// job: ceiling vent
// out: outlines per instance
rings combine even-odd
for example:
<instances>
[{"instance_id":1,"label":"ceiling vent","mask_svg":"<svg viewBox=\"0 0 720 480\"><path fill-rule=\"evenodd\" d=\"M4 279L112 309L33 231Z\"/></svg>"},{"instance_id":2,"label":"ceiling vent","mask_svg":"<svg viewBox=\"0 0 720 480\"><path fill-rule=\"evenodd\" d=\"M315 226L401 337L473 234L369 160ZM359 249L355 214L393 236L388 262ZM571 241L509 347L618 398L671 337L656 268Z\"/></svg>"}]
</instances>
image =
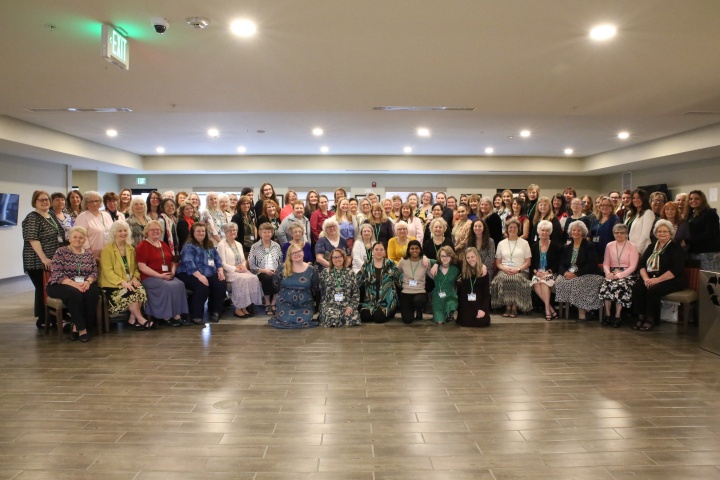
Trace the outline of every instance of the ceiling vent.
<instances>
[{"instance_id":1,"label":"ceiling vent","mask_svg":"<svg viewBox=\"0 0 720 480\"><path fill-rule=\"evenodd\" d=\"M210 20L205 17L189 17L185 20L190 26L196 29L204 29L210 25Z\"/></svg>"},{"instance_id":2,"label":"ceiling vent","mask_svg":"<svg viewBox=\"0 0 720 480\"><path fill-rule=\"evenodd\" d=\"M627 190L632 190L632 174L631 172L627 172L622 174L622 181L621 179L622 187L622 191Z\"/></svg>"},{"instance_id":3,"label":"ceiling vent","mask_svg":"<svg viewBox=\"0 0 720 480\"><path fill-rule=\"evenodd\" d=\"M476 107L455 107L433 106L375 106L372 110L389 111L474 111Z\"/></svg>"},{"instance_id":4,"label":"ceiling vent","mask_svg":"<svg viewBox=\"0 0 720 480\"><path fill-rule=\"evenodd\" d=\"M123 108L125 107L117 108L75 108L72 107L68 108L29 108L25 110L35 113L117 113L132 112L131 108Z\"/></svg>"}]
</instances>

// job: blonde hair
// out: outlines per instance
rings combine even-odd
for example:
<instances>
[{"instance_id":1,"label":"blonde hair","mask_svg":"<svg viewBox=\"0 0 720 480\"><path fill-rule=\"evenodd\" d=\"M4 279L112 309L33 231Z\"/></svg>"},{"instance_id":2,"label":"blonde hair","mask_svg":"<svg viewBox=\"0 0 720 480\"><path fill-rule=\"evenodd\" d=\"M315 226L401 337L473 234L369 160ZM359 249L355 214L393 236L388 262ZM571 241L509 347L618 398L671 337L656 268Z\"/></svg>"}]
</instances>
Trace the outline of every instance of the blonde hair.
<instances>
[{"instance_id":1,"label":"blonde hair","mask_svg":"<svg viewBox=\"0 0 720 480\"><path fill-rule=\"evenodd\" d=\"M536 224L541 220L547 220L551 221L555 217L552 205L552 203L548 197L541 197L537 200L535 212L533 219L533 223ZM548 214L544 217L543 217L538 207L541 202L545 202L549 204Z\"/></svg>"},{"instance_id":2,"label":"blonde hair","mask_svg":"<svg viewBox=\"0 0 720 480\"><path fill-rule=\"evenodd\" d=\"M303 248L302 248L295 244L290 244L286 252L286 258L283 267L283 277L290 277L293 273L292 259L291 257L294 251L299 251L304 252Z\"/></svg>"},{"instance_id":3,"label":"blonde hair","mask_svg":"<svg viewBox=\"0 0 720 480\"><path fill-rule=\"evenodd\" d=\"M482 269L483 265L481 257L478 251L475 247L469 247L464 250L462 261L462 279L469 279L473 277L482 277ZM467 259L467 253L475 253L477 260L476 266L474 269L468 264Z\"/></svg>"}]
</instances>

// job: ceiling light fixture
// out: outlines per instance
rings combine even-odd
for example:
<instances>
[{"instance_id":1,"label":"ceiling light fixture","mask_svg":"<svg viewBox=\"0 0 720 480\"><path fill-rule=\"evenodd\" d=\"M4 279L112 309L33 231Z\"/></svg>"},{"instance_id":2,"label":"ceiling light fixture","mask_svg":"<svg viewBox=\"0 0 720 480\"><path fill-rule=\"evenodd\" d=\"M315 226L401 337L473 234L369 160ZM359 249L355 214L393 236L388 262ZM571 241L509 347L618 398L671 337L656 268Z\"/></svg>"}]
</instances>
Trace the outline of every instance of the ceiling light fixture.
<instances>
[{"instance_id":1,"label":"ceiling light fixture","mask_svg":"<svg viewBox=\"0 0 720 480\"><path fill-rule=\"evenodd\" d=\"M317 127L313 129L312 132L314 136L321 136L324 134L324 130L321 128Z\"/></svg>"},{"instance_id":2,"label":"ceiling light fixture","mask_svg":"<svg viewBox=\"0 0 720 480\"><path fill-rule=\"evenodd\" d=\"M329 151L329 147L327 146L321 146L320 149L321 152L324 153L328 153Z\"/></svg>"},{"instance_id":3,"label":"ceiling light fixture","mask_svg":"<svg viewBox=\"0 0 720 480\"><path fill-rule=\"evenodd\" d=\"M246 152L247 150L245 146L238 146L237 148L237 152L241 154L247 153Z\"/></svg>"},{"instance_id":4,"label":"ceiling light fixture","mask_svg":"<svg viewBox=\"0 0 720 480\"><path fill-rule=\"evenodd\" d=\"M160 146L156 148L156 152L159 154L164 154L165 152L165 148L161 146Z\"/></svg>"},{"instance_id":5,"label":"ceiling light fixture","mask_svg":"<svg viewBox=\"0 0 720 480\"><path fill-rule=\"evenodd\" d=\"M207 132L208 136L209 136L214 139L218 138L220 134L219 130L215 128L209 128Z\"/></svg>"},{"instance_id":6,"label":"ceiling light fixture","mask_svg":"<svg viewBox=\"0 0 720 480\"><path fill-rule=\"evenodd\" d=\"M372 110L389 111L474 111L476 107L456 107L434 106L375 106Z\"/></svg>"},{"instance_id":7,"label":"ceiling light fixture","mask_svg":"<svg viewBox=\"0 0 720 480\"><path fill-rule=\"evenodd\" d=\"M565 148L564 151L565 154L568 155L572 155L574 152L575 151L571 148Z\"/></svg>"},{"instance_id":8,"label":"ceiling light fixture","mask_svg":"<svg viewBox=\"0 0 720 480\"><path fill-rule=\"evenodd\" d=\"M247 38L251 37L255 35L257 31L257 27L255 23L250 20L246 19L239 19L232 22L230 26L232 33L238 36L242 37Z\"/></svg>"},{"instance_id":9,"label":"ceiling light fixture","mask_svg":"<svg viewBox=\"0 0 720 480\"><path fill-rule=\"evenodd\" d=\"M526 129L527 130L523 130L520 132L520 136L524 138L527 138L531 136L531 131Z\"/></svg>"},{"instance_id":10,"label":"ceiling light fixture","mask_svg":"<svg viewBox=\"0 0 720 480\"><path fill-rule=\"evenodd\" d=\"M420 137L430 137L430 131L428 128L420 127L421 128L417 128L417 135Z\"/></svg>"},{"instance_id":11,"label":"ceiling light fixture","mask_svg":"<svg viewBox=\"0 0 720 480\"><path fill-rule=\"evenodd\" d=\"M210 25L210 20L205 17L188 17L186 20L187 24L196 29L204 29Z\"/></svg>"},{"instance_id":12,"label":"ceiling light fixture","mask_svg":"<svg viewBox=\"0 0 720 480\"><path fill-rule=\"evenodd\" d=\"M630 137L630 133L626 131L622 131L617 134L617 136L618 138L624 140L629 138Z\"/></svg>"},{"instance_id":13,"label":"ceiling light fixture","mask_svg":"<svg viewBox=\"0 0 720 480\"><path fill-rule=\"evenodd\" d=\"M106 135L109 137L115 137L118 135L118 131L114 129L110 129L106 130Z\"/></svg>"},{"instance_id":14,"label":"ceiling light fixture","mask_svg":"<svg viewBox=\"0 0 720 480\"><path fill-rule=\"evenodd\" d=\"M412 153L412 148L413 147L407 146L403 148L403 150L405 154L409 154Z\"/></svg>"},{"instance_id":15,"label":"ceiling light fixture","mask_svg":"<svg viewBox=\"0 0 720 480\"><path fill-rule=\"evenodd\" d=\"M589 35L592 40L599 41L603 41L608 40L614 37L617 33L617 29L614 25L608 24L599 25L591 29Z\"/></svg>"},{"instance_id":16,"label":"ceiling light fixture","mask_svg":"<svg viewBox=\"0 0 720 480\"><path fill-rule=\"evenodd\" d=\"M494 153L494 148L493 147L489 147L485 148L485 154L490 154Z\"/></svg>"}]
</instances>

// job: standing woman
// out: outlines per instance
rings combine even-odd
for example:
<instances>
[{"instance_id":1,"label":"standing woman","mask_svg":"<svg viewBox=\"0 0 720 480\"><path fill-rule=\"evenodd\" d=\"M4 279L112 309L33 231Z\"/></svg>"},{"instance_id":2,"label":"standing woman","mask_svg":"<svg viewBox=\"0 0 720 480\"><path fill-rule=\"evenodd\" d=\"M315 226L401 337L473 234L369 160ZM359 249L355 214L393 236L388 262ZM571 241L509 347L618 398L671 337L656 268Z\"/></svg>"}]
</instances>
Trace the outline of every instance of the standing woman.
<instances>
[{"instance_id":1,"label":"standing woman","mask_svg":"<svg viewBox=\"0 0 720 480\"><path fill-rule=\"evenodd\" d=\"M77 190L72 190L68 192L67 199L67 213L74 221L81 212L85 211L82 205L83 199L83 195Z\"/></svg>"},{"instance_id":2,"label":"standing woman","mask_svg":"<svg viewBox=\"0 0 720 480\"><path fill-rule=\"evenodd\" d=\"M479 254L475 247L470 246L465 249L462 261L462 270L461 277L458 287L458 306L457 325L465 327L487 327L491 324L490 309L491 300L489 276L485 267L481 262Z\"/></svg>"},{"instance_id":3,"label":"standing woman","mask_svg":"<svg viewBox=\"0 0 720 480\"><path fill-rule=\"evenodd\" d=\"M280 212L279 218L280 218L281 223L287 216L292 214L294 209L294 205L297 200L297 196L296 192L292 190L288 190L284 197L284 205Z\"/></svg>"},{"instance_id":4,"label":"standing woman","mask_svg":"<svg viewBox=\"0 0 720 480\"><path fill-rule=\"evenodd\" d=\"M252 201L249 197L242 195L238 201L239 208L231 220L234 224L238 225L238 232L237 241L242 245L246 258L249 258L250 250L255 243L257 233L255 225L250 216Z\"/></svg>"},{"instance_id":5,"label":"standing woman","mask_svg":"<svg viewBox=\"0 0 720 480\"><path fill-rule=\"evenodd\" d=\"M393 261L397 265L406 255L409 242L416 239L408 235L408 224L400 219L395 225L396 237L391 238L388 243L388 258Z\"/></svg>"},{"instance_id":6,"label":"standing woman","mask_svg":"<svg viewBox=\"0 0 720 480\"><path fill-rule=\"evenodd\" d=\"M144 234L143 234L145 227L151 219L146 214L146 203L139 197L134 197L131 202L130 209L130 214L126 220L131 229L132 235L132 243L136 245L140 244L144 238Z\"/></svg>"},{"instance_id":7,"label":"standing woman","mask_svg":"<svg viewBox=\"0 0 720 480\"><path fill-rule=\"evenodd\" d=\"M182 191L177 193L175 200L175 202L178 208L180 208L188 199L188 193L184 191Z\"/></svg>"},{"instance_id":8,"label":"standing woman","mask_svg":"<svg viewBox=\"0 0 720 480\"><path fill-rule=\"evenodd\" d=\"M90 340L87 330L87 325L95 322L97 306L99 298L99 290L96 284L98 277L97 262L92 252L83 248L87 241L85 227L75 226L70 230L70 246L60 248L55 252L50 269L51 275L47 285L47 295L63 300L71 317L72 327L71 339L86 342Z\"/></svg>"},{"instance_id":9,"label":"standing woman","mask_svg":"<svg viewBox=\"0 0 720 480\"><path fill-rule=\"evenodd\" d=\"M401 207L401 212L399 218L399 220L406 222L408 226L408 237L414 237L422 246L424 235L424 229L422 220L421 219L413 215L414 209L410 203L403 203Z\"/></svg>"},{"instance_id":10,"label":"standing woman","mask_svg":"<svg viewBox=\"0 0 720 480\"><path fill-rule=\"evenodd\" d=\"M568 217L568 209L569 205L566 204L566 200L563 194L558 193L553 196L552 201L552 206L553 212L555 216L558 220L562 228L564 228L566 221Z\"/></svg>"},{"instance_id":11,"label":"standing woman","mask_svg":"<svg viewBox=\"0 0 720 480\"><path fill-rule=\"evenodd\" d=\"M177 230L177 226L176 207L174 199L170 198L166 198L161 201L160 208L161 214L158 222L161 227L162 233L161 239L169 246L174 255L179 255L181 248Z\"/></svg>"},{"instance_id":12,"label":"standing woman","mask_svg":"<svg viewBox=\"0 0 720 480\"><path fill-rule=\"evenodd\" d=\"M488 275L488 281L491 281L494 275L495 253L496 253L494 240L490 238L488 230L484 220L480 219L476 219L472 223L468 238L467 247L472 247L476 249L480 258L480 262L486 267L486 271Z\"/></svg>"},{"instance_id":13,"label":"standing woman","mask_svg":"<svg viewBox=\"0 0 720 480\"><path fill-rule=\"evenodd\" d=\"M354 244L352 250L352 270L356 273L362 269L364 264L372 260L372 246L375 241L372 225L366 223L360 226L360 235L358 239Z\"/></svg>"},{"instance_id":14,"label":"standing woman","mask_svg":"<svg viewBox=\"0 0 720 480\"><path fill-rule=\"evenodd\" d=\"M464 203L457 207L457 219L452 230L452 237L456 252L462 252L467 245L469 233L471 228L472 221L468 219L467 207Z\"/></svg>"},{"instance_id":15,"label":"standing woman","mask_svg":"<svg viewBox=\"0 0 720 480\"><path fill-rule=\"evenodd\" d=\"M252 304L262 305L263 298L263 292L261 284L257 276L250 272L241 245L235 240L239 226L231 222L223 225L225 237L217 246L218 253L221 259L227 282L232 285L232 302L235 308L234 315L239 318L245 318L253 315L249 309Z\"/></svg>"},{"instance_id":16,"label":"standing woman","mask_svg":"<svg viewBox=\"0 0 720 480\"><path fill-rule=\"evenodd\" d=\"M614 212L614 205L610 197L602 197L598 204L599 214L594 220L591 225L590 232L590 238L591 242L595 247L599 258L604 258L607 245L613 240L614 227L620 220Z\"/></svg>"},{"instance_id":17,"label":"standing woman","mask_svg":"<svg viewBox=\"0 0 720 480\"><path fill-rule=\"evenodd\" d=\"M131 244L131 229L123 219L112 224L109 233L109 243L103 248L101 256L99 286L105 293L109 307L110 315L116 315L129 310L128 324L134 329L151 329L154 325L153 321L144 318L141 309L147 302L147 295L141 283L141 276L136 263L135 250Z\"/></svg>"},{"instance_id":18,"label":"standing woman","mask_svg":"<svg viewBox=\"0 0 720 480\"><path fill-rule=\"evenodd\" d=\"M505 229L508 237L498 243L496 255L496 273L491 285L492 307L497 308L504 305L506 310L503 316L513 318L517 316L518 311L524 312L529 311L532 307L528 269L531 264L532 254L528 242L518 236L519 230L519 222L515 219L511 219L506 222Z\"/></svg>"},{"instance_id":19,"label":"standing woman","mask_svg":"<svg viewBox=\"0 0 720 480\"><path fill-rule=\"evenodd\" d=\"M516 218L520 223L520 232L519 237L528 240L531 232L531 225L530 220L527 216L525 210L525 203L518 197L512 199L511 205L511 209L512 213L506 218L506 222L510 218Z\"/></svg>"},{"instance_id":20,"label":"standing woman","mask_svg":"<svg viewBox=\"0 0 720 480\"><path fill-rule=\"evenodd\" d=\"M606 325L610 324L612 302L617 303L613 327L620 327L622 308L632 308L632 289L638 278L636 271L639 260L639 253L634 245L627 239L628 227L622 223L618 223L613 228L615 241L608 243L604 256L603 269L606 278L600 288L599 294L605 305L605 317L602 324Z\"/></svg>"},{"instance_id":21,"label":"standing woman","mask_svg":"<svg viewBox=\"0 0 720 480\"><path fill-rule=\"evenodd\" d=\"M360 224L364 223L370 218L371 214L371 210L372 204L369 199L365 198L360 200L359 207L360 211L357 216L358 222Z\"/></svg>"},{"instance_id":22,"label":"standing woman","mask_svg":"<svg viewBox=\"0 0 720 480\"><path fill-rule=\"evenodd\" d=\"M365 289L365 295L363 300L360 304L360 315L362 322L386 323L394 316L398 303L398 290L400 289L402 273L392 261L386 258L386 250L382 242L375 242L372 248L372 260L366 263L358 274L358 286Z\"/></svg>"},{"instance_id":23,"label":"standing woman","mask_svg":"<svg viewBox=\"0 0 720 480\"><path fill-rule=\"evenodd\" d=\"M99 259L107 238L108 232L113 222L109 213L99 210L102 203L102 198L98 192L92 191L87 191L83 198L83 212L76 217L74 224L85 228L87 233L87 239L85 248L91 250L96 259Z\"/></svg>"},{"instance_id":24,"label":"standing woman","mask_svg":"<svg viewBox=\"0 0 720 480\"><path fill-rule=\"evenodd\" d=\"M503 214L504 212L504 207L502 199L502 195L499 193L497 193L493 196L492 201L493 211L499 215Z\"/></svg>"},{"instance_id":25,"label":"standing woman","mask_svg":"<svg viewBox=\"0 0 720 480\"><path fill-rule=\"evenodd\" d=\"M339 249L343 250L348 256L351 252L346 240L340 235L338 221L334 218L330 218L324 221L322 228L322 233L315 246L315 259L319 271L331 267L330 256L333 250Z\"/></svg>"},{"instance_id":26,"label":"standing woman","mask_svg":"<svg viewBox=\"0 0 720 480\"><path fill-rule=\"evenodd\" d=\"M481 214L479 210L479 205L481 197L475 194L473 194L468 197L467 201L468 209L468 218L473 221L477 218L480 218Z\"/></svg>"},{"instance_id":27,"label":"standing woman","mask_svg":"<svg viewBox=\"0 0 720 480\"><path fill-rule=\"evenodd\" d=\"M123 188L120 193L119 196L118 209L117 207L118 212L123 214L126 217L130 214L130 203L132 199L132 190L128 188Z\"/></svg>"},{"instance_id":28,"label":"standing woman","mask_svg":"<svg viewBox=\"0 0 720 480\"><path fill-rule=\"evenodd\" d=\"M118 211L118 202L119 198L118 195L113 192L106 192L103 196L103 202L105 209L105 211L109 213L113 222L125 219L124 214Z\"/></svg>"},{"instance_id":29,"label":"standing woman","mask_svg":"<svg viewBox=\"0 0 720 480\"><path fill-rule=\"evenodd\" d=\"M433 220L437 218L442 218L445 222L446 227L443 233L449 245L452 246L452 242L451 231L447 222L443 217L443 213L444 209L441 204L435 204L432 208L432 217L425 223L425 227L423 237L426 238L430 238L433 234L432 227L431 225Z\"/></svg>"},{"instance_id":30,"label":"standing woman","mask_svg":"<svg viewBox=\"0 0 720 480\"><path fill-rule=\"evenodd\" d=\"M194 208L195 216L196 222L197 220L198 222L201 211L201 203L198 194L193 192L188 196L187 201L191 203L192 204Z\"/></svg>"},{"instance_id":31,"label":"standing woman","mask_svg":"<svg viewBox=\"0 0 720 480\"><path fill-rule=\"evenodd\" d=\"M383 207L383 210L387 219L393 221L394 221L394 216L393 218L392 211L393 203L391 198L385 198L381 203Z\"/></svg>"},{"instance_id":32,"label":"standing woman","mask_svg":"<svg viewBox=\"0 0 720 480\"><path fill-rule=\"evenodd\" d=\"M350 201L346 198L341 198L339 201L337 211L335 217L339 225L339 232L342 237L346 239L348 246L352 248L358 229L359 225L356 217L351 214L350 209Z\"/></svg>"},{"instance_id":33,"label":"standing woman","mask_svg":"<svg viewBox=\"0 0 720 480\"><path fill-rule=\"evenodd\" d=\"M497 246L503 238L503 224L498 214L492 211L492 206L490 198L485 197L481 199L479 204L480 214L479 218L485 221L487 228L488 228L490 236L494 241Z\"/></svg>"},{"instance_id":34,"label":"standing woman","mask_svg":"<svg viewBox=\"0 0 720 480\"><path fill-rule=\"evenodd\" d=\"M154 190L149 193L146 201L147 209L147 216L154 220L158 220L159 216L161 212L159 208L160 202L163 200L161 195L158 191Z\"/></svg>"},{"instance_id":35,"label":"standing woman","mask_svg":"<svg viewBox=\"0 0 720 480\"><path fill-rule=\"evenodd\" d=\"M360 300L360 295L356 277L352 269L348 268L349 258L343 250L336 249L331 252L331 266L323 270L319 276L321 294L320 311L318 319L320 325L326 327L359 326L361 322L358 308Z\"/></svg>"},{"instance_id":36,"label":"standing woman","mask_svg":"<svg viewBox=\"0 0 720 480\"><path fill-rule=\"evenodd\" d=\"M227 221L231 221L232 215L233 217L236 212L236 208L238 197L235 193L230 193L228 196L228 207L225 212L229 215L229 219L231 219Z\"/></svg>"},{"instance_id":37,"label":"standing woman","mask_svg":"<svg viewBox=\"0 0 720 480\"><path fill-rule=\"evenodd\" d=\"M263 215L264 209L263 205L266 200L272 200L278 207L278 202L276 194L273 186L269 183L263 183L260 189L260 193L258 199L255 203L255 213L258 220ZM279 210L277 213L279 214Z\"/></svg>"},{"instance_id":38,"label":"standing woman","mask_svg":"<svg viewBox=\"0 0 720 480\"><path fill-rule=\"evenodd\" d=\"M357 217L359 213L359 202L357 198L350 198L348 199L349 205L349 211L351 215L357 218ZM358 220L358 224L363 223Z\"/></svg>"},{"instance_id":39,"label":"standing woman","mask_svg":"<svg viewBox=\"0 0 720 480\"><path fill-rule=\"evenodd\" d=\"M391 197L392 203L391 215L390 215L393 220L397 220L400 216L401 212L401 208L403 201L400 196L396 194Z\"/></svg>"},{"instance_id":40,"label":"standing woman","mask_svg":"<svg viewBox=\"0 0 720 480\"><path fill-rule=\"evenodd\" d=\"M545 309L545 318L549 321L558 317L557 313L551 305L551 289L555 284L560 262L562 251L562 246L551 241L550 239L553 227L552 223L546 220L542 220L538 225L538 229L539 240L531 248L532 259L531 262L531 271L533 275L531 282L532 287L539 298L543 301Z\"/></svg>"},{"instance_id":41,"label":"standing woman","mask_svg":"<svg viewBox=\"0 0 720 480\"><path fill-rule=\"evenodd\" d=\"M249 267L252 273L257 275L261 283L264 297L265 311L266 315L274 315L276 312L276 292L273 282L273 276L275 272L281 264L282 258L282 252L280 247L277 243L272 241L272 236L274 232L274 228L269 223L264 223L259 226L260 240L254 244L250 250L248 258L249 262ZM284 265L288 265L289 251L293 248L292 244L288 249L288 254ZM303 251L298 245L294 245L296 250ZM297 259L302 263L303 258L302 256Z\"/></svg>"},{"instance_id":42,"label":"standing woman","mask_svg":"<svg viewBox=\"0 0 720 480\"><path fill-rule=\"evenodd\" d=\"M433 218L432 214L433 200L433 194L429 191L424 191L421 197L422 202L415 213L415 215L425 222L429 222Z\"/></svg>"},{"instance_id":43,"label":"standing woman","mask_svg":"<svg viewBox=\"0 0 720 480\"><path fill-rule=\"evenodd\" d=\"M207 209L203 211L199 220L207 225L207 233L214 246L217 246L224 236L222 226L229 221L226 217L226 213L221 210L220 208L218 195L214 192L209 192L206 197L206 203Z\"/></svg>"},{"instance_id":44,"label":"standing woman","mask_svg":"<svg viewBox=\"0 0 720 480\"><path fill-rule=\"evenodd\" d=\"M686 251L688 247L687 241L690 239L690 228L688 222L682 218L681 210L676 202L670 201L663 206L661 213L661 218L669 221L673 225L672 239L676 242Z\"/></svg>"},{"instance_id":45,"label":"standing woman","mask_svg":"<svg viewBox=\"0 0 720 480\"><path fill-rule=\"evenodd\" d=\"M718 215L715 209L710 208L704 193L699 190L694 190L689 193L685 215L689 225L690 237L687 241L691 257L700 261L702 270L717 271L720 267L720 229Z\"/></svg>"},{"instance_id":46,"label":"standing woman","mask_svg":"<svg viewBox=\"0 0 720 480\"><path fill-rule=\"evenodd\" d=\"M51 269L54 254L65 242L65 232L56 217L50 213L50 196L45 190L35 190L30 201L34 209L30 212L22 222L23 243L23 268L31 280L35 288L34 305L34 314L37 318L36 325L39 330L45 327L44 272Z\"/></svg>"},{"instance_id":47,"label":"standing woman","mask_svg":"<svg viewBox=\"0 0 720 480\"><path fill-rule=\"evenodd\" d=\"M314 314L313 301L314 295L319 291L319 278L317 272L313 266L302 261L304 252L296 246L291 246L288 250L288 254L283 266L276 271L272 277L273 286L278 293L277 308L276 314L268 320L268 324L274 328L287 329L293 329L310 328L319 326L311 321ZM261 232L268 231L263 229L264 223L261 227Z\"/></svg>"},{"instance_id":48,"label":"standing woman","mask_svg":"<svg viewBox=\"0 0 720 480\"><path fill-rule=\"evenodd\" d=\"M429 272L429 276L434 279L434 287L432 291L432 301L433 319L436 324L443 324L454 320L453 315L458 307L458 298L455 283L460 273L459 269L455 266L456 256L451 246L443 246L438 253L438 261Z\"/></svg>"},{"instance_id":49,"label":"standing woman","mask_svg":"<svg viewBox=\"0 0 720 480\"><path fill-rule=\"evenodd\" d=\"M624 223L629 227L629 239L637 248L639 253L642 255L651 243L650 235L655 221L655 217L650 207L647 193L642 189L635 189L632 193L631 202L628 206L625 216Z\"/></svg>"},{"instance_id":50,"label":"standing woman","mask_svg":"<svg viewBox=\"0 0 720 480\"><path fill-rule=\"evenodd\" d=\"M540 187L536 184L530 184L527 189L525 193L527 197L526 202L527 214L530 219L534 219L535 215L536 205L539 198L540 192ZM520 192L519 198L523 192Z\"/></svg>"},{"instance_id":51,"label":"standing woman","mask_svg":"<svg viewBox=\"0 0 720 480\"><path fill-rule=\"evenodd\" d=\"M596 220L597 216L595 211L594 204L592 197L588 195L582 197L583 212L588 218L588 222L592 225L595 220Z\"/></svg>"},{"instance_id":52,"label":"standing woman","mask_svg":"<svg viewBox=\"0 0 720 480\"><path fill-rule=\"evenodd\" d=\"M390 239L394 236L394 231L393 223L386 218L383 206L379 203L374 203L371 208L371 215L367 222L373 227L374 236L376 241L382 243L386 250Z\"/></svg>"},{"instance_id":53,"label":"standing woman","mask_svg":"<svg viewBox=\"0 0 720 480\"><path fill-rule=\"evenodd\" d=\"M406 255L398 262L398 267L402 274L402 290L399 295L399 304L402 320L406 324L410 324L415 320L422 320L422 313L426 306L428 300L425 285L425 283L429 261L425 258L423 258L422 247L417 240L411 240L408 245Z\"/></svg>"},{"instance_id":54,"label":"standing woman","mask_svg":"<svg viewBox=\"0 0 720 480\"><path fill-rule=\"evenodd\" d=\"M293 223L288 228L289 237L287 242L284 243L281 248L282 252L282 261L285 261L288 248L292 245L295 245L303 249L304 253L303 261L307 263L313 263L315 259L313 251L310 243L306 241L304 228L302 223Z\"/></svg>"},{"instance_id":55,"label":"standing woman","mask_svg":"<svg viewBox=\"0 0 720 480\"><path fill-rule=\"evenodd\" d=\"M305 208L305 217L309 220L311 219L312 213L318 209L319 193L315 190L310 190L307 195L306 199Z\"/></svg>"},{"instance_id":56,"label":"standing woman","mask_svg":"<svg viewBox=\"0 0 720 480\"><path fill-rule=\"evenodd\" d=\"M63 243L65 246L69 241L69 231L73 225L73 220L65 211L66 198L64 194L60 192L55 192L50 196L52 205L51 207L50 214L54 216L56 221L62 228L64 232L63 234L64 238Z\"/></svg>"},{"instance_id":57,"label":"standing woman","mask_svg":"<svg viewBox=\"0 0 720 480\"><path fill-rule=\"evenodd\" d=\"M582 199L575 197L570 201L570 213L564 225L563 240L563 245L571 240L569 231L569 227L574 221L579 220L583 222L589 230L591 230L592 224L587 216L586 217L582 210Z\"/></svg>"},{"instance_id":58,"label":"standing woman","mask_svg":"<svg viewBox=\"0 0 720 480\"><path fill-rule=\"evenodd\" d=\"M190 315L194 324L199 325L204 325L204 310L205 302L208 301L208 310L210 322L218 322L227 290L226 282L220 256L208 237L206 226L203 222L195 222L191 228L188 239L182 249L180 262L177 272L177 276L192 293L190 300Z\"/></svg>"},{"instance_id":59,"label":"standing woman","mask_svg":"<svg viewBox=\"0 0 720 480\"><path fill-rule=\"evenodd\" d=\"M323 222L334 215L334 212L328 210L328 198L324 195L320 195L318 203L318 207L312 214L310 218L312 245L316 244L322 231Z\"/></svg>"},{"instance_id":60,"label":"standing woman","mask_svg":"<svg viewBox=\"0 0 720 480\"><path fill-rule=\"evenodd\" d=\"M501 193L502 202L502 206L503 212L499 214L503 223L503 227L506 219L513 214L512 203L513 198L513 194L511 190L507 189Z\"/></svg>"},{"instance_id":61,"label":"standing woman","mask_svg":"<svg viewBox=\"0 0 720 480\"><path fill-rule=\"evenodd\" d=\"M530 240L527 241L532 245L538 241L537 226L541 220L545 220L550 221L553 225L551 241L560 244L562 243L562 234L563 230L553 212L551 202L547 197L541 197L536 203L535 215L533 218L533 227L531 231Z\"/></svg>"},{"instance_id":62,"label":"standing woman","mask_svg":"<svg viewBox=\"0 0 720 480\"><path fill-rule=\"evenodd\" d=\"M411 215L416 217L416 212L418 211L419 205L419 198L417 194L415 193L411 193L407 196L405 204L406 203L410 206L411 210Z\"/></svg>"},{"instance_id":63,"label":"standing woman","mask_svg":"<svg viewBox=\"0 0 720 480\"><path fill-rule=\"evenodd\" d=\"M428 259L437 260L439 251L443 246L453 246L451 241L446 234L447 228L447 223L440 215L430 221L428 224L426 235L427 238L423 245L423 250L424 254Z\"/></svg>"},{"instance_id":64,"label":"standing woman","mask_svg":"<svg viewBox=\"0 0 720 480\"><path fill-rule=\"evenodd\" d=\"M265 223L269 223L274 229L274 233L272 239L277 242L278 238L277 233L280 225L279 206L275 201L269 199L263 200L263 210L262 214L258 219L258 225Z\"/></svg>"},{"instance_id":65,"label":"standing woman","mask_svg":"<svg viewBox=\"0 0 720 480\"><path fill-rule=\"evenodd\" d=\"M187 240L191 228L195 221L194 206L189 202L185 202L184 204L180 205L179 214L177 225L178 243L177 249L179 254Z\"/></svg>"}]
</instances>

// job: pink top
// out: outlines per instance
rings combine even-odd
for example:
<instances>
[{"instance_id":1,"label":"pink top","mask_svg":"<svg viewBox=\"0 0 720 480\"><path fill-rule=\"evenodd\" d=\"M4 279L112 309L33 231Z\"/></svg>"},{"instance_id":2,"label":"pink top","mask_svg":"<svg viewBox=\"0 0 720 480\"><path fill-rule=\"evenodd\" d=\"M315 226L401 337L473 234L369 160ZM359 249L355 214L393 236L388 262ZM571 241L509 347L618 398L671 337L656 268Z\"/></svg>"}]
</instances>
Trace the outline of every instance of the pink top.
<instances>
[{"instance_id":1,"label":"pink top","mask_svg":"<svg viewBox=\"0 0 720 480\"><path fill-rule=\"evenodd\" d=\"M281 209L279 217L281 222L289 215L293 213L294 208L294 204L287 204Z\"/></svg>"},{"instance_id":2,"label":"pink top","mask_svg":"<svg viewBox=\"0 0 720 480\"><path fill-rule=\"evenodd\" d=\"M84 248L91 250L96 258L100 258L106 239L107 234L113 222L108 212L103 211L99 211L99 216L95 216L91 211L87 210L78 215L73 226L82 226L87 230L88 234Z\"/></svg>"},{"instance_id":3,"label":"pink top","mask_svg":"<svg viewBox=\"0 0 720 480\"><path fill-rule=\"evenodd\" d=\"M624 268L623 272L617 273L618 278L624 278L632 274L636 271L639 260L639 254L636 246L630 240L619 246L616 241L611 241L606 247L603 265L603 269L606 275L612 273L612 269L617 268Z\"/></svg>"}]
</instances>

